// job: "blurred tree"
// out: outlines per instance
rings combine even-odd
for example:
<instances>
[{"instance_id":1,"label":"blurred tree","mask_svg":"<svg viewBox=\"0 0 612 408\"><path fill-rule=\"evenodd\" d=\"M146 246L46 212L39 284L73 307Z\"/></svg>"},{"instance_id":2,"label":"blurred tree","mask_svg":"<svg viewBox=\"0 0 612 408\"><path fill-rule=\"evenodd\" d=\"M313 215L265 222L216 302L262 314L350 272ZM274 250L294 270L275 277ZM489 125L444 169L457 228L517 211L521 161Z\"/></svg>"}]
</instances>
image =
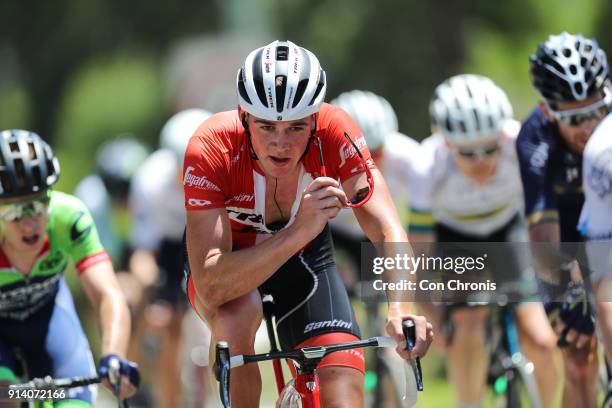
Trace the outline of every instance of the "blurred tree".
<instances>
[{"instance_id":1,"label":"blurred tree","mask_svg":"<svg viewBox=\"0 0 612 408\"><path fill-rule=\"evenodd\" d=\"M602 1L599 10L595 24L594 34L598 41L600 46L606 51L609 63L612 63L612 2L608 1Z\"/></svg>"},{"instance_id":2,"label":"blurred tree","mask_svg":"<svg viewBox=\"0 0 612 408\"><path fill-rule=\"evenodd\" d=\"M328 100L341 92L352 89L367 89L385 96L396 109L402 130L419 139L428 135L429 123L427 105L434 86L455 71L462 61L465 53L464 44L464 28L462 23L473 8L476 0L457 1L451 0L412 1L398 0L375 2L364 0L340 0L336 1L318 0L299 0L283 1L277 0L281 33L315 52L319 57L328 74Z\"/></svg>"},{"instance_id":3,"label":"blurred tree","mask_svg":"<svg viewBox=\"0 0 612 408\"><path fill-rule=\"evenodd\" d=\"M125 47L143 48L159 55L174 38L194 33L213 32L218 28L217 8L215 1L181 0L165 2L138 0L129 1L113 0L89 0L85 2L77 0L58 0L50 2L42 2L34 0L24 0L17 2L0 2L0 36L15 53L21 82L26 90L31 108L30 127L48 139L54 139L58 110L68 81L81 65L94 56Z\"/></svg>"}]
</instances>

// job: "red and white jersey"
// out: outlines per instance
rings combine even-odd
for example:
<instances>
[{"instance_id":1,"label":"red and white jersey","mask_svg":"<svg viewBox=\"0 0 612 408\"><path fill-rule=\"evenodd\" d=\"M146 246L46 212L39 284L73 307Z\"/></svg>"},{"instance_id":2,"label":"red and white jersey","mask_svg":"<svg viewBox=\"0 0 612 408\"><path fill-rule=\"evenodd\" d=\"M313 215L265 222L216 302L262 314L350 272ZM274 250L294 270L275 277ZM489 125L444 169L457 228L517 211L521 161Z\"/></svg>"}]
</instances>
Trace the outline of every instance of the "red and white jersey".
<instances>
[{"instance_id":1,"label":"red and white jersey","mask_svg":"<svg viewBox=\"0 0 612 408\"><path fill-rule=\"evenodd\" d=\"M265 214L265 203L266 187L265 176L257 161L253 159L245 132L236 110L214 114L198 128L188 145L185 156L183 182L185 194L185 206L188 211L222 208L226 208L231 223L233 243L234 248L238 249L251 246L266 235L274 233L266 227ZM371 168L375 167L372 161L362 133L352 120L344 111L329 104L323 104L319 112L315 136L320 138L328 177L344 181L364 171L363 166L353 146L347 140L344 135L345 131L354 141ZM318 148L312 140L302 161L295 200L292 207L289 225L294 221L303 191L320 173L321 167Z\"/></svg>"}]
</instances>

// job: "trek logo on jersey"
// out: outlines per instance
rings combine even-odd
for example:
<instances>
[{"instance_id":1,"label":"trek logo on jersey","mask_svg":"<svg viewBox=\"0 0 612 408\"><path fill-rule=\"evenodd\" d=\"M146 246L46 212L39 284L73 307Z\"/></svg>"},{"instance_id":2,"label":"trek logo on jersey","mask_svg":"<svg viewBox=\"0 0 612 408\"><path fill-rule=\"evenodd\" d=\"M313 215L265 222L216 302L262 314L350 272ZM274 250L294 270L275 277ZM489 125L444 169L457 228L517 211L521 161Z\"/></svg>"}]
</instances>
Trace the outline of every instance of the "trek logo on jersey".
<instances>
[{"instance_id":1,"label":"trek logo on jersey","mask_svg":"<svg viewBox=\"0 0 612 408\"><path fill-rule=\"evenodd\" d=\"M226 211L230 219L245 225L248 225L254 227L259 227L263 226L263 215L252 212L244 212L250 210L246 209L242 209L237 207L227 207Z\"/></svg>"},{"instance_id":2,"label":"trek logo on jersey","mask_svg":"<svg viewBox=\"0 0 612 408\"><path fill-rule=\"evenodd\" d=\"M354 157L357 153L353 144L347 142L341 145L339 152L340 158L341 159L339 167L343 167L347 159ZM366 142L363 135L354 140L354 142L358 149L362 150L361 149L366 146Z\"/></svg>"},{"instance_id":3,"label":"trek logo on jersey","mask_svg":"<svg viewBox=\"0 0 612 408\"><path fill-rule=\"evenodd\" d=\"M209 180L204 176L198 176L191 173L195 170L193 166L188 166L185 171L184 180L183 184L187 186L194 187L205 190L221 191L219 187Z\"/></svg>"},{"instance_id":4,"label":"trek logo on jersey","mask_svg":"<svg viewBox=\"0 0 612 408\"><path fill-rule=\"evenodd\" d=\"M334 319L335 320L330 320L315 322L308 323L305 327L303 333L307 333L311 331L323 328L338 328L351 329L352 325L352 322L347 322L342 320Z\"/></svg>"},{"instance_id":5,"label":"trek logo on jersey","mask_svg":"<svg viewBox=\"0 0 612 408\"><path fill-rule=\"evenodd\" d=\"M612 192L612 149L607 149L598 156L595 160L595 162L587 180L588 184L599 197L599 198L603 198L607 195Z\"/></svg>"},{"instance_id":6,"label":"trek logo on jersey","mask_svg":"<svg viewBox=\"0 0 612 408\"><path fill-rule=\"evenodd\" d=\"M208 200L204 200L192 198L190 198L187 203L191 206L196 206L203 207L212 204L212 202Z\"/></svg>"}]
</instances>

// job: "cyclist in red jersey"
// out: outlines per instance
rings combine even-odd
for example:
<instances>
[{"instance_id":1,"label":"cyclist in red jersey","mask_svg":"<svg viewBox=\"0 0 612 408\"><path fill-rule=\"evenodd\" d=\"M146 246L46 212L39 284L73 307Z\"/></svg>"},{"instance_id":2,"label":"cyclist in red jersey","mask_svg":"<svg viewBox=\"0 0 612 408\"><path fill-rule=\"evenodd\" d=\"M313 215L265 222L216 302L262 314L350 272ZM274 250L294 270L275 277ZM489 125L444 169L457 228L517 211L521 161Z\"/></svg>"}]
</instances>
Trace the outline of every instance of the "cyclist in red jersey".
<instances>
[{"instance_id":1,"label":"cyclist in red jersey","mask_svg":"<svg viewBox=\"0 0 612 408\"><path fill-rule=\"evenodd\" d=\"M328 222L342 210L364 182L367 165L370 169L375 187L369 201L353 211L371 242L408 242L383 178L371 159L362 133L345 112L323 102L326 86L325 74L314 54L288 41L276 41L250 53L237 75L238 110L215 114L201 125L189 142L184 163L185 204L187 211L188 292L191 303L211 328L214 343L220 339L228 341L231 355L253 353L255 334L262 318L261 294L271 294L274 299L277 331L282 348L293 348L355 339L360 334L348 297L336 270ZM363 406L363 352L350 350L329 355L319 366L322 407ZM411 303L389 302L387 331L399 341L403 339L401 322L407 318L415 321L417 342L411 356L424 356L433 338L431 325L423 317L410 314ZM239 367L232 371L231 399L239 407L258 406L261 382L257 365ZM410 354L397 348L402 357L409 358Z\"/></svg>"}]
</instances>

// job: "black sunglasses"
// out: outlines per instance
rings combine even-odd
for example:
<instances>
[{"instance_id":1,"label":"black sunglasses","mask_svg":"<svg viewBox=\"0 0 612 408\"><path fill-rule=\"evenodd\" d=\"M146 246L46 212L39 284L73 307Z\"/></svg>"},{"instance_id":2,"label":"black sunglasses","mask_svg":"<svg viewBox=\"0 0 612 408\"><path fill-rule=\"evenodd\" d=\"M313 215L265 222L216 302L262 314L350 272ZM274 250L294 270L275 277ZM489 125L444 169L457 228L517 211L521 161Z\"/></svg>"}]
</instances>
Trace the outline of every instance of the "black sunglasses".
<instances>
[{"instance_id":1,"label":"black sunglasses","mask_svg":"<svg viewBox=\"0 0 612 408\"><path fill-rule=\"evenodd\" d=\"M367 163L359 149L355 143L345 131L344 135L355 150L365 170L368 186L359 189L351 199L347 202L347 207L354 208L359 208L369 201L372 195L374 188L374 180L370 169ZM316 137L316 143L319 149L320 163L320 172L321 176L327 176L323 155L323 151L321 141L319 137Z\"/></svg>"},{"instance_id":2,"label":"black sunglasses","mask_svg":"<svg viewBox=\"0 0 612 408\"><path fill-rule=\"evenodd\" d=\"M499 143L494 143L496 144L486 146L482 146L471 148L455 147L454 153L462 158L469 160L474 160L478 158L484 158L489 157L497 153L500 149Z\"/></svg>"}]
</instances>

